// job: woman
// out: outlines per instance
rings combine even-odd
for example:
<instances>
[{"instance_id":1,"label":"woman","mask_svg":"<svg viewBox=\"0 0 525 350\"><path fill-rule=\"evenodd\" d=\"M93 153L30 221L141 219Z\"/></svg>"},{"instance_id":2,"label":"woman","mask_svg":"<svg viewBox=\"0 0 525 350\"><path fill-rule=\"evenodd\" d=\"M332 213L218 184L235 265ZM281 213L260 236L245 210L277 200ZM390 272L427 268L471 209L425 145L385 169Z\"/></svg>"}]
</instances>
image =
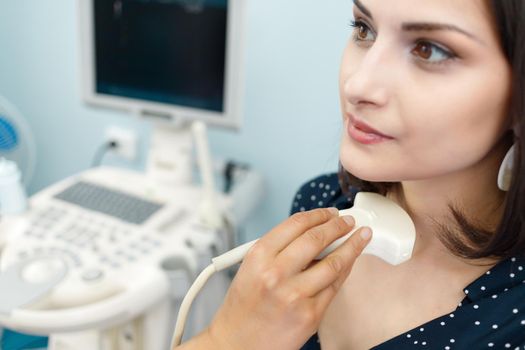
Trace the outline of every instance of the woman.
<instances>
[{"instance_id":1,"label":"woman","mask_svg":"<svg viewBox=\"0 0 525 350\"><path fill-rule=\"evenodd\" d=\"M340 77L340 93L344 128L340 151L341 173L318 177L301 188L293 205L293 212L299 212L264 236L247 255L220 310L207 330L181 347L185 349L282 349L401 349L417 347L432 349L521 348L525 343L525 252L523 161L525 104L525 2L521 0L400 0L393 2L378 0L354 0L354 31L343 56ZM331 210L316 207L350 207L356 191L378 191L400 204L410 215L416 225L417 237L412 258L395 268L372 256L357 257L370 239L368 230L362 229L330 256L316 264L310 263L319 251L352 228L352 219L341 219ZM515 154L510 183L498 180L500 165L513 144Z\"/></svg>"}]
</instances>

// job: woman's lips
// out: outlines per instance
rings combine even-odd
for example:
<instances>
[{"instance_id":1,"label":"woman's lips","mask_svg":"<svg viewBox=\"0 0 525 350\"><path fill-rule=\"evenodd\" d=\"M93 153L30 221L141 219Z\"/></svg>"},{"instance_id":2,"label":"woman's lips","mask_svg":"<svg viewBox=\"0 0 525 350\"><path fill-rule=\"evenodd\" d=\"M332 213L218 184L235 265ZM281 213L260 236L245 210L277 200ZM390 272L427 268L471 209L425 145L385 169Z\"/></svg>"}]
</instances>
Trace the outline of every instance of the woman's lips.
<instances>
[{"instance_id":1,"label":"woman's lips","mask_svg":"<svg viewBox=\"0 0 525 350\"><path fill-rule=\"evenodd\" d=\"M356 119L352 114L348 114L348 118L347 131L350 137L356 141L363 144L375 144L394 139L393 137L384 134L374 129L365 123Z\"/></svg>"}]
</instances>

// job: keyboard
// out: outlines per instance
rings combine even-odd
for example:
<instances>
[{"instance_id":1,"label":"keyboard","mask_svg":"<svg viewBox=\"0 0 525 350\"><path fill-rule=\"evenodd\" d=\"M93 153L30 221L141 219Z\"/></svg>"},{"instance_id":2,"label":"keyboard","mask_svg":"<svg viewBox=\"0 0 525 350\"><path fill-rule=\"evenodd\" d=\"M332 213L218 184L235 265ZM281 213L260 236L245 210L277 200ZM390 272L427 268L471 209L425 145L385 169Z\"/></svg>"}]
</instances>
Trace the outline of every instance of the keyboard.
<instances>
[{"instance_id":1,"label":"keyboard","mask_svg":"<svg viewBox=\"0 0 525 350\"><path fill-rule=\"evenodd\" d=\"M83 208L95 211L118 218L124 221L135 224L142 224L157 211L164 206L161 204L139 198L123 192L111 189L98 185L85 182L79 182L54 196L56 198Z\"/></svg>"},{"instance_id":2,"label":"keyboard","mask_svg":"<svg viewBox=\"0 0 525 350\"><path fill-rule=\"evenodd\" d=\"M160 203L152 202L129 194L92 183L82 181L74 184L53 197L70 205L58 205L59 203L42 208L31 215L29 227L24 231L24 235L34 241L40 241L44 244L54 242L54 246L47 248L41 246L33 249L23 250L18 253L19 258L23 259L31 256L61 253L73 267L79 268L87 263L82 255L89 255L89 261L93 262L93 258L104 268L118 268L127 263L136 261L161 245L161 241L152 237L146 233L142 233L133 226L142 224L164 206ZM102 275L91 270L85 274L85 279L91 279L95 275ZM83 210L78 211L72 210L71 205Z\"/></svg>"}]
</instances>

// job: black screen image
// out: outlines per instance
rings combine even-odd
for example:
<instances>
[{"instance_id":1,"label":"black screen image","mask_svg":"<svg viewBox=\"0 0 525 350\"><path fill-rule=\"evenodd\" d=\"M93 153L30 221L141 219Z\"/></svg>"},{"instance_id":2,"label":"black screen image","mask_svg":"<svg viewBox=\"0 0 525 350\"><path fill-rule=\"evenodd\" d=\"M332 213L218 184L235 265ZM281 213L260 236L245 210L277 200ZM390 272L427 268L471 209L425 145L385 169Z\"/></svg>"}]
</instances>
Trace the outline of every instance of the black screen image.
<instances>
[{"instance_id":1,"label":"black screen image","mask_svg":"<svg viewBox=\"0 0 525 350\"><path fill-rule=\"evenodd\" d=\"M224 106L227 18L227 0L95 0L94 5L95 54L96 88L97 93L196 108L219 112L223 112Z\"/></svg>"}]
</instances>

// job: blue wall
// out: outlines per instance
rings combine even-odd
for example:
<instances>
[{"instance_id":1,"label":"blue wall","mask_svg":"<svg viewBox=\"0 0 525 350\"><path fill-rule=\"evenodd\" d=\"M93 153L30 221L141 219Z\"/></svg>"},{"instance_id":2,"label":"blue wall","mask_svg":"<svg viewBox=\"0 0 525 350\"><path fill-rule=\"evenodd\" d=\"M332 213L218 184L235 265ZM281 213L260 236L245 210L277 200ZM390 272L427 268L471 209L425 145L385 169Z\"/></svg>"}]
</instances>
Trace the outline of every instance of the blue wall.
<instances>
[{"instance_id":1,"label":"blue wall","mask_svg":"<svg viewBox=\"0 0 525 350\"><path fill-rule=\"evenodd\" d=\"M259 211L247 229L247 240L258 237L287 216L293 194L301 183L314 176L337 169L338 147L341 128L337 84L337 77L342 50L350 33L349 22L352 4L350 0L319 1L305 0L248 0L246 38L246 87L243 129L238 133L216 129L210 132L212 152L220 158L228 157L247 162L264 174L267 181L267 194ZM27 119L36 137L38 160L35 177L29 191L34 192L60 179L89 167L96 149L102 143L105 126L117 125L138 130L141 141L141 155L133 164L106 157L106 163L138 169L143 169L150 126L123 113L86 107L81 100L80 89L78 24L76 2L81 0L0 0L0 92L20 109Z\"/></svg>"}]
</instances>

